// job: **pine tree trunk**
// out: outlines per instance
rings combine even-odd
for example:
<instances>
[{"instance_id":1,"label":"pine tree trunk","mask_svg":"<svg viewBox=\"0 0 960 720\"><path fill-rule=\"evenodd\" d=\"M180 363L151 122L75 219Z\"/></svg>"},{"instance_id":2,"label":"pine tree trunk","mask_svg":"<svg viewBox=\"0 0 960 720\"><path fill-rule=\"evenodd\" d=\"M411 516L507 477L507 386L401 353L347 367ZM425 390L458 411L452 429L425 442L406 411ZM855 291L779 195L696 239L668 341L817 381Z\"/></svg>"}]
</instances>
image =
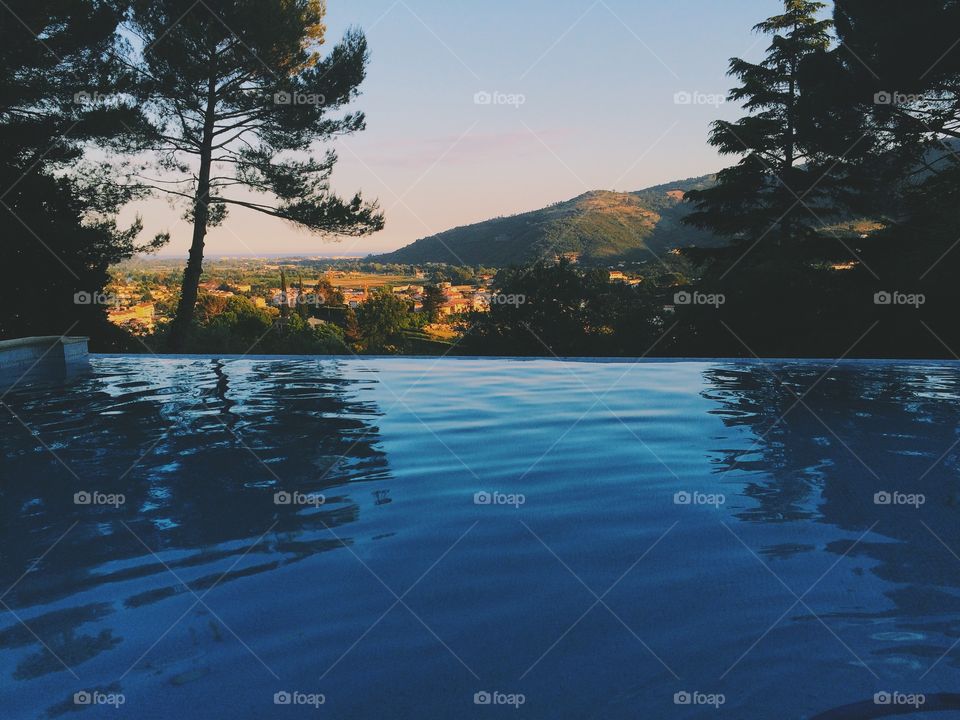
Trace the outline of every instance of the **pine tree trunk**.
<instances>
[{"instance_id":1,"label":"pine tree trunk","mask_svg":"<svg viewBox=\"0 0 960 720\"><path fill-rule=\"evenodd\" d=\"M798 209L794 204L796 191L790 185L793 179L793 167L795 163L796 145L795 137L796 129L795 115L797 87L796 74L796 65L791 65L790 70L789 97L786 112L786 143L784 161L780 179L781 185L781 192L789 209L781 225L782 231L782 237L778 244L784 239L792 246L793 237L795 233L794 226L794 212Z\"/></svg>"},{"instance_id":2,"label":"pine tree trunk","mask_svg":"<svg viewBox=\"0 0 960 720\"><path fill-rule=\"evenodd\" d=\"M182 352L185 348L187 338L193 321L198 292L198 286L202 273L203 251L209 216L210 178L211 174L213 135L215 124L216 98L216 82L212 72L208 85L208 93L204 127L200 153L200 166L193 215L193 234L188 261L184 274L178 308L172 323L168 343L169 350L173 352Z\"/></svg>"}]
</instances>

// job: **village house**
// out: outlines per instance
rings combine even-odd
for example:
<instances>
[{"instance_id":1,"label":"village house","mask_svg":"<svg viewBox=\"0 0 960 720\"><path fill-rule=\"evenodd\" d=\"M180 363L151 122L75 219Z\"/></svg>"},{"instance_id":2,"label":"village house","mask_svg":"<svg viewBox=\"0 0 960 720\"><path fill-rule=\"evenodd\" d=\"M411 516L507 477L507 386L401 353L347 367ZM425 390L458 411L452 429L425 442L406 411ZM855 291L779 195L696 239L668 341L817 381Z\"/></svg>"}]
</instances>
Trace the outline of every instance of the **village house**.
<instances>
[{"instance_id":1,"label":"village house","mask_svg":"<svg viewBox=\"0 0 960 720\"><path fill-rule=\"evenodd\" d=\"M461 314L467 312L471 309L472 305L463 299L454 299L444 302L439 309L441 315L446 316Z\"/></svg>"},{"instance_id":2,"label":"village house","mask_svg":"<svg viewBox=\"0 0 960 720\"><path fill-rule=\"evenodd\" d=\"M352 309L356 309L368 299L368 293L366 288L360 289L354 289L342 288L341 290L343 294L345 303Z\"/></svg>"},{"instance_id":3,"label":"village house","mask_svg":"<svg viewBox=\"0 0 960 720\"><path fill-rule=\"evenodd\" d=\"M108 320L115 325L120 326L130 323L134 323L140 326L147 331L153 331L155 324L155 307L153 303L141 303L129 307L119 308L108 310Z\"/></svg>"}]
</instances>

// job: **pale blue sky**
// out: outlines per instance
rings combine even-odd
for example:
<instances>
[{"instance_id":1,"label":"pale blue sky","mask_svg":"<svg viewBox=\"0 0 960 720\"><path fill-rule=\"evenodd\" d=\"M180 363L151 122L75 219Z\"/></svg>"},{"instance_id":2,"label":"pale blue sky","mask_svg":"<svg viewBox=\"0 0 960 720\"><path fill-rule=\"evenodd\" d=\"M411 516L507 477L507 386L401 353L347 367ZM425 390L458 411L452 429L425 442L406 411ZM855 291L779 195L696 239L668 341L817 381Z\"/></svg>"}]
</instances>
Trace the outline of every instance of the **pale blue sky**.
<instances>
[{"instance_id":1,"label":"pale blue sky","mask_svg":"<svg viewBox=\"0 0 960 720\"><path fill-rule=\"evenodd\" d=\"M371 237L330 242L298 231L281 222L235 210L223 227L210 231L208 254L282 253L354 255L387 251L450 227L538 208L595 189L630 190L715 171L726 164L706 143L709 123L719 117L736 118L740 111L732 105L676 104L675 95L682 92L724 97L732 82L724 75L730 56L760 57L768 40L751 32L752 25L783 9L779 0L365 0L328 0L328 38L338 38L352 24L365 30L372 53L368 76L356 107L367 112L368 130L335 143L341 158L333 177L335 189L347 196L360 188L387 211L387 229ZM174 238L163 255L186 254L190 232L178 213L157 202L141 208L150 230L169 228ZM477 92L524 96L521 105L475 103Z\"/></svg>"}]
</instances>

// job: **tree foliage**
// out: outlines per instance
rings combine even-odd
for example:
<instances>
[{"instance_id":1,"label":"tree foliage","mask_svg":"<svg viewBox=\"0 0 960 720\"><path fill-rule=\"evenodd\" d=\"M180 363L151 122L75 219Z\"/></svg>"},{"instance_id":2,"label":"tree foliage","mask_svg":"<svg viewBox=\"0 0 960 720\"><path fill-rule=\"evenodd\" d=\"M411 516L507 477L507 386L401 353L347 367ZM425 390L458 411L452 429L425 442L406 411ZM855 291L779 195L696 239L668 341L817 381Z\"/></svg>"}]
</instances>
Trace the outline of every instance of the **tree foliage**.
<instances>
[{"instance_id":1,"label":"tree foliage","mask_svg":"<svg viewBox=\"0 0 960 720\"><path fill-rule=\"evenodd\" d=\"M137 193L116 183L109 166L83 163L91 144L110 145L127 132L126 124L136 122L136 111L127 104L92 104L89 99L100 89L121 87L128 81L121 66L113 59L119 43L115 31L124 11L122 3L94 0L64 0L44 3L10 0L0 10L5 18L0 24L0 215L4 229L4 262L0 277L0 337L71 333L92 335L95 346L106 347L117 338L106 321L107 304L101 302L110 264L163 244L165 236L157 236L152 242L137 244L141 226L138 219L125 229L117 226L116 211Z\"/></svg>"},{"instance_id":2,"label":"tree foliage","mask_svg":"<svg viewBox=\"0 0 960 720\"><path fill-rule=\"evenodd\" d=\"M498 293L488 313L472 313L465 343L469 351L481 354L581 356L614 356L646 353L656 338L657 330L653 301L644 291L621 283L611 283L605 270L579 270L566 261L553 265L541 261L525 269L513 269L501 274L498 280Z\"/></svg>"},{"instance_id":3,"label":"tree foliage","mask_svg":"<svg viewBox=\"0 0 960 720\"><path fill-rule=\"evenodd\" d=\"M413 325L413 310L410 302L395 295L388 289L379 289L372 292L370 297L360 307L357 313L357 322L361 339L359 349L368 353L392 353L402 349L405 343L402 332Z\"/></svg>"}]
</instances>

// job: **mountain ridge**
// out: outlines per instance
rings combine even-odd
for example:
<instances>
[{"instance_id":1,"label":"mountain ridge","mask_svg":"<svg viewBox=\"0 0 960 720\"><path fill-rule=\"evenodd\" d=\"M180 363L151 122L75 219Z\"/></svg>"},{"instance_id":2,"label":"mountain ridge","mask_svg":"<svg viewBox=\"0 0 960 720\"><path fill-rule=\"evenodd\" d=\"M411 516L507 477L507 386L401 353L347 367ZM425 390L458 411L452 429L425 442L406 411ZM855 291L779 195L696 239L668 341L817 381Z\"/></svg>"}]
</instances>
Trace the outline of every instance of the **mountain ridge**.
<instances>
[{"instance_id":1,"label":"mountain ridge","mask_svg":"<svg viewBox=\"0 0 960 720\"><path fill-rule=\"evenodd\" d=\"M686 192L712 185L714 175L706 175L656 185L642 190L627 192L593 190L543 208L456 227L418 240L397 250L371 258L381 262L416 263L434 262L461 265L509 266L526 264L540 258L550 258L560 254L577 253L583 263L590 264L643 260L678 247L714 247L726 244L725 240L710 233L682 225L680 220L693 210L683 199Z\"/></svg>"}]
</instances>

